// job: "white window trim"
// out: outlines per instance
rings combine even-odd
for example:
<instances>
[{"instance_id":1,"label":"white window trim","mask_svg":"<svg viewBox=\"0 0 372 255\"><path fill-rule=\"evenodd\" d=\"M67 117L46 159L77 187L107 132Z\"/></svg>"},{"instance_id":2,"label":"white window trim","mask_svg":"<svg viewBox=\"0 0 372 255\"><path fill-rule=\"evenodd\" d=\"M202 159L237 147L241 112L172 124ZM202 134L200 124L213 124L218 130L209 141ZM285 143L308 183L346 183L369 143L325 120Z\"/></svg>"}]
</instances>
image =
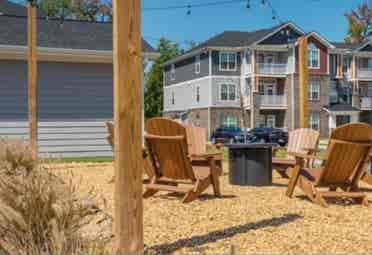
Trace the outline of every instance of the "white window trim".
<instances>
[{"instance_id":1,"label":"white window trim","mask_svg":"<svg viewBox=\"0 0 372 255\"><path fill-rule=\"evenodd\" d=\"M199 74L200 73L201 65L200 59L200 55L196 55L198 56L195 56L195 74Z\"/></svg>"},{"instance_id":2,"label":"white window trim","mask_svg":"<svg viewBox=\"0 0 372 255\"><path fill-rule=\"evenodd\" d=\"M236 102L237 100L237 84L233 82L222 82L218 83L218 97L220 102ZM235 100L234 100L227 99L227 100L222 99L221 94L221 86L223 85L228 85L228 89L229 87L229 85L233 85L235 88ZM227 92L228 97L229 99L229 88Z\"/></svg>"},{"instance_id":3,"label":"white window trim","mask_svg":"<svg viewBox=\"0 0 372 255\"><path fill-rule=\"evenodd\" d=\"M229 71L233 72L237 70L237 52L231 51L220 51L219 54L219 70L222 71ZM225 68L227 69L222 68L221 61L221 55L224 54L234 54L235 56L235 61L234 59L235 66L234 64L235 68L233 69Z\"/></svg>"},{"instance_id":4,"label":"white window trim","mask_svg":"<svg viewBox=\"0 0 372 255\"><path fill-rule=\"evenodd\" d=\"M310 79L309 81L309 85L308 100L311 101L320 101L321 87L321 81L318 79ZM312 98L312 83L313 85L312 81L316 82L319 86L317 87L319 88L318 93L318 98Z\"/></svg>"},{"instance_id":5,"label":"white window trim","mask_svg":"<svg viewBox=\"0 0 372 255\"><path fill-rule=\"evenodd\" d=\"M314 52L316 51L318 61L318 65L316 66L312 66L313 62L313 61L308 61L308 68L311 69L320 69L320 50L315 44L311 44L316 48L307 49L309 54L309 52L309 51ZM309 55L308 53L308 56L309 60L311 60ZM310 62L310 66L309 64Z\"/></svg>"},{"instance_id":6,"label":"white window trim","mask_svg":"<svg viewBox=\"0 0 372 255\"><path fill-rule=\"evenodd\" d=\"M175 66L174 64L171 64L170 76L170 80L173 81L176 79Z\"/></svg>"},{"instance_id":7,"label":"white window trim","mask_svg":"<svg viewBox=\"0 0 372 255\"><path fill-rule=\"evenodd\" d=\"M258 86L259 84L259 91L261 86L262 87L264 88L264 94L262 95L268 95L267 91L267 87L269 86L273 86L274 91L273 96L279 95L278 94L278 86L277 79L273 80L260 80Z\"/></svg>"}]
</instances>

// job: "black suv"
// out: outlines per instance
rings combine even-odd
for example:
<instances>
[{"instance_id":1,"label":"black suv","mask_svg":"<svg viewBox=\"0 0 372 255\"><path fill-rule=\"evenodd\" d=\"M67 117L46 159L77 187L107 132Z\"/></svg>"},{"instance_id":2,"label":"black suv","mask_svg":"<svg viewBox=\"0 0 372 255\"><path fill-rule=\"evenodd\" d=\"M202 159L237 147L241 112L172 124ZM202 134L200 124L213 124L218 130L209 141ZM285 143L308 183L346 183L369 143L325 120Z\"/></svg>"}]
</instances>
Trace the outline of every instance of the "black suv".
<instances>
[{"instance_id":1,"label":"black suv","mask_svg":"<svg viewBox=\"0 0 372 255\"><path fill-rule=\"evenodd\" d=\"M274 128L252 128L247 134L247 141L250 142L257 142L272 143L276 143L280 145L281 146L285 146L288 142L288 133L280 129Z\"/></svg>"},{"instance_id":2,"label":"black suv","mask_svg":"<svg viewBox=\"0 0 372 255\"><path fill-rule=\"evenodd\" d=\"M238 127L219 127L213 131L212 136L211 134L211 139L213 143L219 142L232 143L240 143L244 142L244 135L242 129Z\"/></svg>"}]
</instances>

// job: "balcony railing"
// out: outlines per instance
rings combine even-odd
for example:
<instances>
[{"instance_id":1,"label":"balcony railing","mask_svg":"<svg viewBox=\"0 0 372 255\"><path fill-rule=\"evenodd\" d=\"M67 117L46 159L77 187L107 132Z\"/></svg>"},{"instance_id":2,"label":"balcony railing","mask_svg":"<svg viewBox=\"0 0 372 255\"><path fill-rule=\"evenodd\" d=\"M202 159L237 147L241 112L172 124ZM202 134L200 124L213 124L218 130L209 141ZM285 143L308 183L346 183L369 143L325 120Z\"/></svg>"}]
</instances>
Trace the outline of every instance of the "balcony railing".
<instances>
[{"instance_id":1,"label":"balcony railing","mask_svg":"<svg viewBox=\"0 0 372 255\"><path fill-rule=\"evenodd\" d=\"M364 110L372 110L372 97L361 97L361 109Z\"/></svg>"},{"instance_id":2,"label":"balcony railing","mask_svg":"<svg viewBox=\"0 0 372 255\"><path fill-rule=\"evenodd\" d=\"M359 68L358 73L358 78L371 78L372 80L372 68Z\"/></svg>"},{"instance_id":3,"label":"balcony railing","mask_svg":"<svg viewBox=\"0 0 372 255\"><path fill-rule=\"evenodd\" d=\"M274 107L272 108L280 107L280 108L288 106L287 105L287 97L284 95L260 95L260 101L261 107L268 107L266 108Z\"/></svg>"},{"instance_id":4,"label":"balcony railing","mask_svg":"<svg viewBox=\"0 0 372 255\"><path fill-rule=\"evenodd\" d=\"M258 70L259 74L277 75L286 74L287 72L287 64L271 63L258 63Z\"/></svg>"}]
</instances>

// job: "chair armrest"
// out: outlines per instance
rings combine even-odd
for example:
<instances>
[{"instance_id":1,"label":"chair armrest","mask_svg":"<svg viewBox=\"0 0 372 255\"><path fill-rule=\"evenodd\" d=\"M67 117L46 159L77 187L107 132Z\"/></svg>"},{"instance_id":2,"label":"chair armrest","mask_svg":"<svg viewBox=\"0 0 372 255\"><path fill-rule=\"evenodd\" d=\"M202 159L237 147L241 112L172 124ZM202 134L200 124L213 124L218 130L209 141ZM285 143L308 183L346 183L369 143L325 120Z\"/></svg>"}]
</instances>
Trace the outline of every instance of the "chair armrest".
<instances>
[{"instance_id":1,"label":"chair armrest","mask_svg":"<svg viewBox=\"0 0 372 255\"><path fill-rule=\"evenodd\" d=\"M192 154L190 155L190 159L193 160L205 160L211 158L213 158L222 154L219 152L215 152L217 153L208 153Z\"/></svg>"},{"instance_id":2,"label":"chair armrest","mask_svg":"<svg viewBox=\"0 0 372 255\"><path fill-rule=\"evenodd\" d=\"M312 159L314 160L318 158L314 155L305 154L301 153L289 152L291 153L287 153L290 155L296 158L305 159Z\"/></svg>"}]
</instances>

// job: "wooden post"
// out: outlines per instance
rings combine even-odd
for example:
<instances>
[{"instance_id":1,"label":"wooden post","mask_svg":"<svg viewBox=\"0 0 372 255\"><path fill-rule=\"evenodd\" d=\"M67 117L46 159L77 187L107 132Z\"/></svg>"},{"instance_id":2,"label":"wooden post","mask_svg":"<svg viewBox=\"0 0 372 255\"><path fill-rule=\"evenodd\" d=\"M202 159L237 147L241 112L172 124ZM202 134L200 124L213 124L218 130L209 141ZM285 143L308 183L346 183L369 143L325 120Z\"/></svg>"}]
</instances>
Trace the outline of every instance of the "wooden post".
<instances>
[{"instance_id":1,"label":"wooden post","mask_svg":"<svg viewBox=\"0 0 372 255\"><path fill-rule=\"evenodd\" d=\"M119 254L139 254L143 253L143 215L142 192L142 168L141 115L141 88L142 72L141 49L140 20L140 1L136 0L113 0L113 51L114 73L114 99L115 147L115 192L114 196L115 214L116 252Z\"/></svg>"},{"instance_id":2,"label":"wooden post","mask_svg":"<svg viewBox=\"0 0 372 255\"><path fill-rule=\"evenodd\" d=\"M300 110L299 108L300 117L299 115L300 124L300 128L308 128L309 126L309 119L308 96L308 91L309 74L308 70L307 51L308 46L307 39L306 37L301 37L299 40L299 95L299 104Z\"/></svg>"},{"instance_id":3,"label":"wooden post","mask_svg":"<svg viewBox=\"0 0 372 255\"><path fill-rule=\"evenodd\" d=\"M30 1L27 8L28 12L28 108L29 130L29 138L30 144L36 154L38 149L37 141L38 137L38 108L37 104L38 100L37 89L37 30L37 19L36 8Z\"/></svg>"}]
</instances>

